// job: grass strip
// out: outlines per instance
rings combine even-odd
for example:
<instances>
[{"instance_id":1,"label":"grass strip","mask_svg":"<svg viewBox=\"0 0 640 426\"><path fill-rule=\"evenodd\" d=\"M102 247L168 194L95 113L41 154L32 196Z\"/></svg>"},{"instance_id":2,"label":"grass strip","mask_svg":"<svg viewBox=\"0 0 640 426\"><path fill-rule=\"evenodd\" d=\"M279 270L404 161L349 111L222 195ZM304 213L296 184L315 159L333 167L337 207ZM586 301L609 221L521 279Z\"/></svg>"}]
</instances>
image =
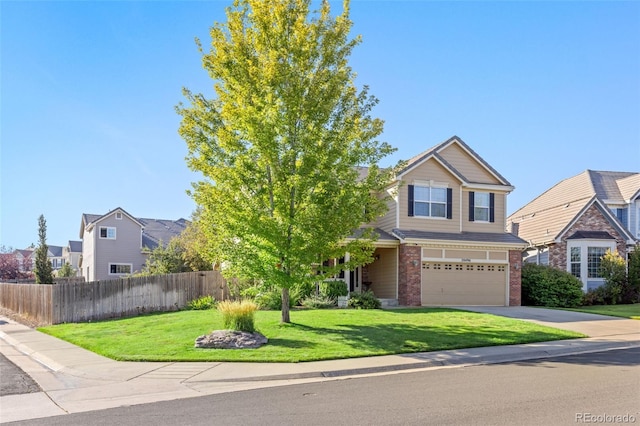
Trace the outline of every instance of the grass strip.
<instances>
[{"instance_id":1,"label":"grass strip","mask_svg":"<svg viewBox=\"0 0 640 426\"><path fill-rule=\"evenodd\" d=\"M418 308L412 309L370 310L335 309L329 310L295 310L291 312L291 324L280 324L280 311L257 311L255 317L256 329L269 339L269 343L258 349L202 349L193 347L198 336L223 328L222 315L215 310L199 311L184 311L147 315L124 319L75 324L63 324L39 328L43 332L110 358L125 361L196 361L299 362L445 350L476 347L518 344L586 337L582 334L537 325L529 322L485 314L445 308Z\"/></svg>"}]
</instances>

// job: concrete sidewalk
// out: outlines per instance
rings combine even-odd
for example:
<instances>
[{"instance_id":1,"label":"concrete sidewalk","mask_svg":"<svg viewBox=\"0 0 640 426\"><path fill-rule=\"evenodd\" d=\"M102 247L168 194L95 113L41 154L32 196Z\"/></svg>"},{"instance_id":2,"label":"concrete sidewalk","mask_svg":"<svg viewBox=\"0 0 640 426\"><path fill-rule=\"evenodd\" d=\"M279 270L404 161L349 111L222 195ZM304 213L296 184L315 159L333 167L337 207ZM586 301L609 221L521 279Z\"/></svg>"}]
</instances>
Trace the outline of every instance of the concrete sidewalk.
<instances>
[{"instance_id":1,"label":"concrete sidewalk","mask_svg":"<svg viewBox=\"0 0 640 426\"><path fill-rule=\"evenodd\" d=\"M463 307L465 309L522 319L557 328L581 332L590 338L527 344L434 352L291 364L287 363L169 362L117 362L7 319L0 317L0 352L34 379L42 387L42 392L0 397L0 423L168 400L260 388L329 380L366 375L394 374L422 369L445 368L516 361L640 346L640 321L563 311L534 308L493 308Z\"/></svg>"}]
</instances>

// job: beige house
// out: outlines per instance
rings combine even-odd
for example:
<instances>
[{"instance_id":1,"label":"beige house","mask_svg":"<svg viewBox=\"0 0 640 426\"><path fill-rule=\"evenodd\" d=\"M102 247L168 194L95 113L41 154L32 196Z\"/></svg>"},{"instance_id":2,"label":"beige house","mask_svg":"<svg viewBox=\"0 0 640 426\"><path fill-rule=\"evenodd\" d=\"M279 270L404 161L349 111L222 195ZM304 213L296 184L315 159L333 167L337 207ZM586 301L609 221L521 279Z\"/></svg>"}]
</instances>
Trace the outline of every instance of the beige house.
<instances>
[{"instance_id":1,"label":"beige house","mask_svg":"<svg viewBox=\"0 0 640 426\"><path fill-rule=\"evenodd\" d=\"M471 305L486 305L507 306L520 305L520 278L521 252L527 246L525 241L505 231L506 223L506 197L514 188L511 184L459 138L454 137L412 158L389 185L386 192L390 195L387 214L372 225L379 234L373 263L344 274L351 293L369 289L379 298L406 306Z\"/></svg>"},{"instance_id":2,"label":"beige house","mask_svg":"<svg viewBox=\"0 0 640 426\"><path fill-rule=\"evenodd\" d=\"M604 281L599 274L600 258L609 250L617 250L624 258L635 245L640 234L640 173L599 171L588 170L560 182L509 216L508 221L508 229L526 241L525 261L548 265L570 272L582 281L584 291L600 286Z\"/></svg>"}]
</instances>

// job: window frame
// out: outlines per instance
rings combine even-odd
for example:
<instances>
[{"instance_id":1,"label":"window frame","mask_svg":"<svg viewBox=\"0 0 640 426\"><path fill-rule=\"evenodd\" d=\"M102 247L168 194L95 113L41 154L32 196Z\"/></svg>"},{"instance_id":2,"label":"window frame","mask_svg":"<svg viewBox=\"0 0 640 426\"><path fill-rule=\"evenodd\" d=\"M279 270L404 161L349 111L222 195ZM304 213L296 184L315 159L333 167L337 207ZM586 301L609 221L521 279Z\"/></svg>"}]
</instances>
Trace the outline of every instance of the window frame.
<instances>
[{"instance_id":1,"label":"window frame","mask_svg":"<svg viewBox=\"0 0 640 426\"><path fill-rule=\"evenodd\" d=\"M98 235L100 239L103 239L116 240L117 236L117 234L116 227L106 226L100 226ZM102 234L103 228L105 231L105 235L103 238ZM110 235L110 231L113 231L111 237Z\"/></svg>"},{"instance_id":2,"label":"window frame","mask_svg":"<svg viewBox=\"0 0 640 426\"><path fill-rule=\"evenodd\" d=\"M109 263L108 270L108 275L124 275L131 274L133 270L133 266L132 263ZM122 267L120 266L124 266L128 267L129 271L130 272L117 272L117 267ZM116 267L116 272L112 272L112 267Z\"/></svg>"},{"instance_id":3,"label":"window frame","mask_svg":"<svg viewBox=\"0 0 640 426\"><path fill-rule=\"evenodd\" d=\"M601 246L587 246L587 278L592 278L601 279L603 278L600 273L600 266L602 261L602 257L606 254L607 250L611 250L607 247ZM598 253L592 253L591 250L598 250ZM592 262L596 264L592 266Z\"/></svg>"},{"instance_id":4,"label":"window frame","mask_svg":"<svg viewBox=\"0 0 640 426\"><path fill-rule=\"evenodd\" d=\"M452 189L445 185L432 184L425 182L417 182L408 186L408 199L409 203L408 212L408 216L424 219L428 219L445 220L452 219ZM441 208L442 214L438 215L434 214L434 206ZM434 198L442 198L440 200L434 200ZM423 211L426 206L426 215ZM434 197L434 193L442 196L436 196ZM443 191L441 194L435 191Z\"/></svg>"}]
</instances>

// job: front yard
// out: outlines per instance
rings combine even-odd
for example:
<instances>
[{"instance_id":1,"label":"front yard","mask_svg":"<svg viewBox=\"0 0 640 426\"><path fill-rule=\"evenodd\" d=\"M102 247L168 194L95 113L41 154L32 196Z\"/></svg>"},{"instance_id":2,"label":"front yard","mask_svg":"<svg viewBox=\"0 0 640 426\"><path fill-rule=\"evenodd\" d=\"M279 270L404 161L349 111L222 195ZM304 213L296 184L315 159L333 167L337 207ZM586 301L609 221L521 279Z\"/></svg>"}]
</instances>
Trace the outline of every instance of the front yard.
<instances>
[{"instance_id":1,"label":"front yard","mask_svg":"<svg viewBox=\"0 0 640 426\"><path fill-rule=\"evenodd\" d=\"M584 306L577 308L566 308L566 310L589 313L619 317L640 320L640 304L626 304L622 305L604 305Z\"/></svg>"},{"instance_id":2,"label":"front yard","mask_svg":"<svg viewBox=\"0 0 640 426\"><path fill-rule=\"evenodd\" d=\"M257 311L255 318L256 329L269 339L269 343L258 349L196 349L194 343L197 337L223 327L221 315L215 310L178 312L148 315L125 319L81 324L64 324L44 327L39 330L116 360L129 361L238 361L261 362L297 362L443 350L488 346L506 345L585 337L577 333L540 326L528 322L485 314L442 308L418 308L414 309L370 310L335 309L327 310L294 310L291 314L292 324L280 324L280 311Z\"/></svg>"}]
</instances>

